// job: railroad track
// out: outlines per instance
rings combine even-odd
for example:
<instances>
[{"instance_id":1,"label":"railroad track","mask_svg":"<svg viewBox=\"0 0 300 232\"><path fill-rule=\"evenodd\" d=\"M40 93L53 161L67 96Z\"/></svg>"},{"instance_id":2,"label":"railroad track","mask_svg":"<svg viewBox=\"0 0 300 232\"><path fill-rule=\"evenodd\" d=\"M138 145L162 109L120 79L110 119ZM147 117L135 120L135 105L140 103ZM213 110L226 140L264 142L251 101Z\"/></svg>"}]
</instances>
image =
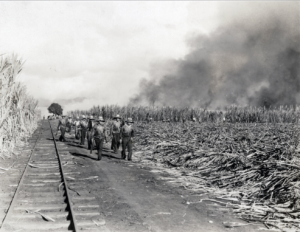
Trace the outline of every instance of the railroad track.
<instances>
[{"instance_id":1,"label":"railroad track","mask_svg":"<svg viewBox=\"0 0 300 232\"><path fill-rule=\"evenodd\" d=\"M18 155L17 159L14 157L10 159L5 159L1 160L1 168L0 172L1 176L0 195L0 228L4 219L6 215L7 210L11 203L13 197L15 193L20 180L23 174L29 158L31 155L37 141L40 136L41 131L43 127L40 127L36 130L35 130L30 139L28 139L29 144L24 147L20 148L19 147L15 148L14 152Z\"/></svg>"},{"instance_id":2,"label":"railroad track","mask_svg":"<svg viewBox=\"0 0 300 232\"><path fill-rule=\"evenodd\" d=\"M42 123L42 130L34 144L31 155L19 183L13 196L2 223L0 221L0 232L20 231L24 232L51 231L82 231L86 230L91 231L99 231L99 225L103 229L103 221L99 220L100 213L98 209L99 207L95 201L95 197L91 196L84 196L84 194L79 194L76 189L84 188L84 184L80 180L80 173L76 171L76 167L72 162L72 157L68 156L66 146L62 143L55 141L51 126L57 125L57 122L44 121ZM67 178L70 183L70 187Z\"/></svg>"}]
</instances>

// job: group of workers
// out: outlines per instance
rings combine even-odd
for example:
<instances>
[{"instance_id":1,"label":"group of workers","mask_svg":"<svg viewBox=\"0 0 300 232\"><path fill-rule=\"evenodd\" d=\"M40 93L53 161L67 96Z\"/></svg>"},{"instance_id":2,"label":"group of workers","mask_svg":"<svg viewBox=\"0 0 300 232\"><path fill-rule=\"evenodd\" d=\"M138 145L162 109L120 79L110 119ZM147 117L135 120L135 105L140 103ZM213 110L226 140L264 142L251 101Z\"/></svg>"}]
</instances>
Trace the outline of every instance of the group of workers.
<instances>
[{"instance_id":1,"label":"group of workers","mask_svg":"<svg viewBox=\"0 0 300 232\"><path fill-rule=\"evenodd\" d=\"M122 146L121 158L126 160L126 148L128 151L127 160L130 161L132 160L132 145L134 134L133 122L132 118L128 118L125 122L122 121L120 116L116 115L113 120L108 131L103 117L95 118L92 116L88 116L82 115L81 120L78 116L74 121L71 116L62 115L62 119L60 119L58 124L57 131L60 130L61 134L59 140L64 142L66 141L65 136L66 131L67 132L71 133L72 125L75 129L75 139L80 139L80 145L85 145L85 139L87 139L88 146L88 150L90 150L90 155L95 147L98 152L98 160L102 160L102 152L104 140L107 143L108 132L112 139L111 144L111 149L116 153L117 153L121 144Z\"/></svg>"}]
</instances>

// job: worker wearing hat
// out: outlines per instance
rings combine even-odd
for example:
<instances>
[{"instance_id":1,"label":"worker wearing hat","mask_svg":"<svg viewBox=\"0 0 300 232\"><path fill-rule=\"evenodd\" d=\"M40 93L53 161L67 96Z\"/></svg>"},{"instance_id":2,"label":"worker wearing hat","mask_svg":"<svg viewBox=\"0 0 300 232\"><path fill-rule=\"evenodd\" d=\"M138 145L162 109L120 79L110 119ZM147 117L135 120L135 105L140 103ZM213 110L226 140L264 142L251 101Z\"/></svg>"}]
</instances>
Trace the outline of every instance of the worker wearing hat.
<instances>
[{"instance_id":1,"label":"worker wearing hat","mask_svg":"<svg viewBox=\"0 0 300 232\"><path fill-rule=\"evenodd\" d=\"M134 135L133 122L132 118L128 118L125 122L125 125L121 128L122 146L122 154L121 158L124 159L126 158L126 147L128 150L128 155L127 160L130 161L132 160L132 144Z\"/></svg>"},{"instance_id":2,"label":"worker wearing hat","mask_svg":"<svg viewBox=\"0 0 300 232\"><path fill-rule=\"evenodd\" d=\"M59 138L59 142L60 141L66 142L65 135L66 130L66 126L67 122L65 114L64 116L63 114L61 119L59 119L59 121L57 129L57 133L60 129L61 134Z\"/></svg>"},{"instance_id":3,"label":"worker wearing hat","mask_svg":"<svg viewBox=\"0 0 300 232\"><path fill-rule=\"evenodd\" d=\"M98 151L98 160L101 160L102 158L102 152L104 139L107 143L107 139L105 125L105 121L101 115L99 118L94 121L96 121L96 125L93 127L91 135L93 138L95 142L97 151ZM93 146L93 144L92 143L90 150L90 154L92 154Z\"/></svg>"},{"instance_id":4,"label":"worker wearing hat","mask_svg":"<svg viewBox=\"0 0 300 232\"><path fill-rule=\"evenodd\" d=\"M118 113L113 119L113 122L110 129L110 134L112 137L111 148L116 154L119 149L120 143L121 136L120 138L121 126L121 118Z\"/></svg>"},{"instance_id":5,"label":"worker wearing hat","mask_svg":"<svg viewBox=\"0 0 300 232\"><path fill-rule=\"evenodd\" d=\"M92 130L94 126L95 122L94 124L94 119L92 115L88 117L87 135L88 146L88 150L90 150L93 142L92 135Z\"/></svg>"},{"instance_id":6,"label":"worker wearing hat","mask_svg":"<svg viewBox=\"0 0 300 232\"><path fill-rule=\"evenodd\" d=\"M88 125L88 123L84 114L82 117L81 123L80 121L81 136L81 141L80 145L84 145L85 141L86 133Z\"/></svg>"}]
</instances>

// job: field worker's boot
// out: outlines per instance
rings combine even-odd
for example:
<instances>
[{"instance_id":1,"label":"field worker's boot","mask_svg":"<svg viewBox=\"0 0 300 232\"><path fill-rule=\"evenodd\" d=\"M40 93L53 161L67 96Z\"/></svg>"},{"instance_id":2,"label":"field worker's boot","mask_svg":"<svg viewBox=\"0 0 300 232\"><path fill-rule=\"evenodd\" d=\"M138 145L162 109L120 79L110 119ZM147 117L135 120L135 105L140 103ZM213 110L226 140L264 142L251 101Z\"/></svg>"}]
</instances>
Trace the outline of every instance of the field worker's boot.
<instances>
[{"instance_id":1,"label":"field worker's boot","mask_svg":"<svg viewBox=\"0 0 300 232\"><path fill-rule=\"evenodd\" d=\"M124 150L122 150L121 155L121 159L125 159L126 158L126 154Z\"/></svg>"},{"instance_id":2,"label":"field worker's boot","mask_svg":"<svg viewBox=\"0 0 300 232\"><path fill-rule=\"evenodd\" d=\"M129 151L128 154L128 161L132 161L132 151Z\"/></svg>"}]
</instances>

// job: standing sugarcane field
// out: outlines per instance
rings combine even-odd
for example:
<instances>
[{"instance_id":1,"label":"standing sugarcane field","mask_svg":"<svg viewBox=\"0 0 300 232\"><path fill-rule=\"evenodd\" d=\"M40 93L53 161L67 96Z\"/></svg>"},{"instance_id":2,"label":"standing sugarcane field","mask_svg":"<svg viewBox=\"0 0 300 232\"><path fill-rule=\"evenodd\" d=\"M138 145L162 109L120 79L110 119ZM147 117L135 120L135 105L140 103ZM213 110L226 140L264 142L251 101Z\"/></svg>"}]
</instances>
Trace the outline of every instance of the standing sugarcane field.
<instances>
[{"instance_id":1,"label":"standing sugarcane field","mask_svg":"<svg viewBox=\"0 0 300 232\"><path fill-rule=\"evenodd\" d=\"M36 1L16 2L2 1L0 8L0 232L80 232L246 232L267 231L300 232L300 1L269 2L243 1L230 2L226 1L68 1L50 2Z\"/></svg>"}]
</instances>

